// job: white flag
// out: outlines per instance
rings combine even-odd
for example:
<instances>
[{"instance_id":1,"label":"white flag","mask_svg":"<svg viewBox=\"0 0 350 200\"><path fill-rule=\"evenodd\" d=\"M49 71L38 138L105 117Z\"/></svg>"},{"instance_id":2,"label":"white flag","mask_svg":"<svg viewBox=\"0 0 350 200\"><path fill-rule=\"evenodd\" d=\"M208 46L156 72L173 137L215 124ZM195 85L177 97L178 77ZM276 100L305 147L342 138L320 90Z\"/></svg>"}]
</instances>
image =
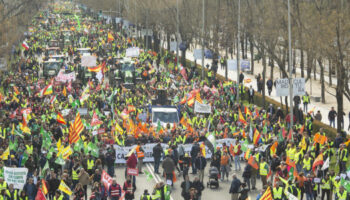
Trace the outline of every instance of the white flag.
<instances>
[{"instance_id":1,"label":"white flag","mask_svg":"<svg viewBox=\"0 0 350 200\"><path fill-rule=\"evenodd\" d=\"M323 171L327 169L328 167L329 169L329 156L326 161L324 163L321 169Z\"/></svg>"},{"instance_id":2,"label":"white flag","mask_svg":"<svg viewBox=\"0 0 350 200\"><path fill-rule=\"evenodd\" d=\"M103 70L100 70L96 75L96 77L99 81L101 83L103 76L102 72L101 71Z\"/></svg>"}]
</instances>

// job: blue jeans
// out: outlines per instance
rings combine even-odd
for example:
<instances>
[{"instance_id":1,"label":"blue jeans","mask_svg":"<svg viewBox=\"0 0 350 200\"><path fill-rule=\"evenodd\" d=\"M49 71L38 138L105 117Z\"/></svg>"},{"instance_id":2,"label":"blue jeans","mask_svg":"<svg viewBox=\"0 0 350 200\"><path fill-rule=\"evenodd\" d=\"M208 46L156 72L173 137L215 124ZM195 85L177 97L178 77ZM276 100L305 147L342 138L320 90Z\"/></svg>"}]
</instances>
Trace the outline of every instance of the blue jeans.
<instances>
[{"instance_id":1,"label":"blue jeans","mask_svg":"<svg viewBox=\"0 0 350 200\"><path fill-rule=\"evenodd\" d=\"M154 171L155 173L159 173L160 160L160 156L159 158L154 158Z\"/></svg>"},{"instance_id":2,"label":"blue jeans","mask_svg":"<svg viewBox=\"0 0 350 200\"><path fill-rule=\"evenodd\" d=\"M329 120L330 122L330 127L331 125L334 129L335 127L335 119L331 120Z\"/></svg>"},{"instance_id":3,"label":"blue jeans","mask_svg":"<svg viewBox=\"0 0 350 200\"><path fill-rule=\"evenodd\" d=\"M194 165L196 157L191 157L192 167L192 173L195 174L197 173L197 170Z\"/></svg>"},{"instance_id":4,"label":"blue jeans","mask_svg":"<svg viewBox=\"0 0 350 200\"><path fill-rule=\"evenodd\" d=\"M237 165L239 169L238 168L239 172L241 170L240 161L240 157L239 156L235 156L234 159L235 165L235 169L237 172Z\"/></svg>"},{"instance_id":5,"label":"blue jeans","mask_svg":"<svg viewBox=\"0 0 350 200\"><path fill-rule=\"evenodd\" d=\"M313 193L309 194L310 193L306 193L306 199L309 200L313 200L314 198L313 197Z\"/></svg>"}]
</instances>

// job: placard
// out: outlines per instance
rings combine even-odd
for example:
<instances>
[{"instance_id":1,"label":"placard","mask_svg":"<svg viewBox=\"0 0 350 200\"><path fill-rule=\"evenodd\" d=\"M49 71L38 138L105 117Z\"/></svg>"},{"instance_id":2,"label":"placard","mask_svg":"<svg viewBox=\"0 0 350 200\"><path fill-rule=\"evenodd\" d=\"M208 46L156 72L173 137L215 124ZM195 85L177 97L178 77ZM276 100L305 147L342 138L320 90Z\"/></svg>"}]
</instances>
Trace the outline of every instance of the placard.
<instances>
[{"instance_id":1,"label":"placard","mask_svg":"<svg viewBox=\"0 0 350 200\"><path fill-rule=\"evenodd\" d=\"M211 113L211 105L207 104L202 104L197 101L195 103L194 111L197 113Z\"/></svg>"},{"instance_id":2,"label":"placard","mask_svg":"<svg viewBox=\"0 0 350 200\"><path fill-rule=\"evenodd\" d=\"M136 47L132 47L134 48L130 48L126 49L126 57L138 57L140 53L140 49Z\"/></svg>"},{"instance_id":3,"label":"placard","mask_svg":"<svg viewBox=\"0 0 350 200\"><path fill-rule=\"evenodd\" d=\"M139 173L137 168L127 168L127 174L133 176L138 176Z\"/></svg>"},{"instance_id":4,"label":"placard","mask_svg":"<svg viewBox=\"0 0 350 200\"><path fill-rule=\"evenodd\" d=\"M280 97L281 96L288 96L289 94L289 81L286 77L285 79L277 79L275 83L276 83L276 96Z\"/></svg>"},{"instance_id":5,"label":"placard","mask_svg":"<svg viewBox=\"0 0 350 200\"><path fill-rule=\"evenodd\" d=\"M79 108L77 109L81 116L82 115L87 115L88 113L88 109L86 108Z\"/></svg>"},{"instance_id":6,"label":"placard","mask_svg":"<svg viewBox=\"0 0 350 200\"><path fill-rule=\"evenodd\" d=\"M4 178L8 185L13 184L14 188L22 190L26 182L28 170L27 168L16 168L4 167Z\"/></svg>"},{"instance_id":7,"label":"placard","mask_svg":"<svg viewBox=\"0 0 350 200\"><path fill-rule=\"evenodd\" d=\"M228 61L227 59L227 64L228 70L236 71L237 69L237 64L236 60L230 59Z\"/></svg>"},{"instance_id":8,"label":"placard","mask_svg":"<svg viewBox=\"0 0 350 200\"><path fill-rule=\"evenodd\" d=\"M97 66L97 61L96 63L97 57L95 56L82 56L81 59L81 65L85 67L93 67Z\"/></svg>"}]
</instances>

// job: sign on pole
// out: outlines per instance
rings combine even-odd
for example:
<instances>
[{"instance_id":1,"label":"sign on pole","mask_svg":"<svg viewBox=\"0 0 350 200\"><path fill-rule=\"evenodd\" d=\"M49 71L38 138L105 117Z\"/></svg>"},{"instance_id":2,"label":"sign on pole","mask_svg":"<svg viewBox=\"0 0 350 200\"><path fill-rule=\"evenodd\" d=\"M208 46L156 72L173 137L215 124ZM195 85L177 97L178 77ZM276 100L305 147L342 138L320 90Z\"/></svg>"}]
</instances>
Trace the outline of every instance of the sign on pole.
<instances>
[{"instance_id":1,"label":"sign on pole","mask_svg":"<svg viewBox=\"0 0 350 200\"><path fill-rule=\"evenodd\" d=\"M232 59L228 60L227 59L227 64L228 70L236 71L237 69L237 61Z\"/></svg>"},{"instance_id":2,"label":"sign on pole","mask_svg":"<svg viewBox=\"0 0 350 200\"><path fill-rule=\"evenodd\" d=\"M251 71L250 65L250 61L248 60L240 60L240 70L243 71ZM233 59L229 60L227 60L228 71L229 70L236 71L237 69L237 60Z\"/></svg>"},{"instance_id":3,"label":"sign on pole","mask_svg":"<svg viewBox=\"0 0 350 200\"><path fill-rule=\"evenodd\" d=\"M242 60L240 61L241 71L251 71L250 66L250 61L248 60Z\"/></svg>"},{"instance_id":4,"label":"sign on pole","mask_svg":"<svg viewBox=\"0 0 350 200\"><path fill-rule=\"evenodd\" d=\"M28 170L27 168L16 168L4 167L4 178L8 185L13 184L14 188L22 190L26 182Z\"/></svg>"},{"instance_id":5,"label":"sign on pole","mask_svg":"<svg viewBox=\"0 0 350 200\"><path fill-rule=\"evenodd\" d=\"M276 96L289 96L289 79L287 78L283 78L285 79L277 79L276 82ZM302 95L306 94L305 93L305 79L303 78L297 78L293 79L293 96Z\"/></svg>"}]
</instances>

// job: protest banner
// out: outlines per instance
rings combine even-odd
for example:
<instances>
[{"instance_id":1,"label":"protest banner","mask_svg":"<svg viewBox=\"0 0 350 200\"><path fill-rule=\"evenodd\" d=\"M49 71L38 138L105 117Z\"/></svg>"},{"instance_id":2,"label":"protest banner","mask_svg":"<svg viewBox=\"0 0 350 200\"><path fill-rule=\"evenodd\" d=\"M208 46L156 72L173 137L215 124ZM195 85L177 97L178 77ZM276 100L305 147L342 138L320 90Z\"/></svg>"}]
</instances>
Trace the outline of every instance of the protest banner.
<instances>
[{"instance_id":1,"label":"protest banner","mask_svg":"<svg viewBox=\"0 0 350 200\"><path fill-rule=\"evenodd\" d=\"M26 182L26 181L28 170L27 168L16 168L4 167L4 178L8 185L13 184L14 188L22 190Z\"/></svg>"},{"instance_id":2,"label":"protest banner","mask_svg":"<svg viewBox=\"0 0 350 200\"><path fill-rule=\"evenodd\" d=\"M97 57L95 56L82 56L81 61L81 65L85 67L93 67L97 66L97 62L96 61Z\"/></svg>"},{"instance_id":3,"label":"protest banner","mask_svg":"<svg viewBox=\"0 0 350 200\"><path fill-rule=\"evenodd\" d=\"M202 104L197 101L195 103L194 111L197 113L211 113L211 106L208 104Z\"/></svg>"}]
</instances>

